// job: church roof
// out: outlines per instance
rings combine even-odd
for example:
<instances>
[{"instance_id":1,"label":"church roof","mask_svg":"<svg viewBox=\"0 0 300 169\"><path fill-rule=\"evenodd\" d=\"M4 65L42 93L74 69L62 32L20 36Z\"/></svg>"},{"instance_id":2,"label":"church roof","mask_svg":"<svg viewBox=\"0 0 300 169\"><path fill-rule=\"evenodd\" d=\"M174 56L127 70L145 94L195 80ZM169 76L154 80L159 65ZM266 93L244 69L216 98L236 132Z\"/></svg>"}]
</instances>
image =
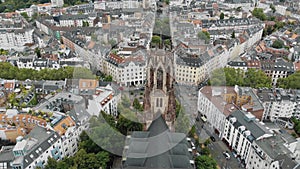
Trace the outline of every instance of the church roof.
<instances>
[{"instance_id":1,"label":"church roof","mask_svg":"<svg viewBox=\"0 0 300 169\"><path fill-rule=\"evenodd\" d=\"M143 132L139 131L137 132L133 132L130 138L127 143L128 145L128 149L125 155L125 161L123 167L127 169L140 169L144 168L167 169L174 169L172 168L180 169L184 169L193 168L190 162L192 159L192 154L188 150L191 146L189 142L188 142L184 133L174 133L170 132L168 127L160 113L157 113L155 118L149 127L147 131Z\"/></svg>"}]
</instances>

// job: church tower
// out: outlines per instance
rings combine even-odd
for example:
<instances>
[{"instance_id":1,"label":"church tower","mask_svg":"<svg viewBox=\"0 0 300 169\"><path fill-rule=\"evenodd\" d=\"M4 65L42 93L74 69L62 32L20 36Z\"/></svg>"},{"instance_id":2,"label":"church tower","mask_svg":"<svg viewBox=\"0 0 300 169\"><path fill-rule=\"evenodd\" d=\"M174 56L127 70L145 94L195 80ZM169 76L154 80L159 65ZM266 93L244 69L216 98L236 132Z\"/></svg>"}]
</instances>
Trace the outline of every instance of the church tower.
<instances>
[{"instance_id":1,"label":"church tower","mask_svg":"<svg viewBox=\"0 0 300 169\"><path fill-rule=\"evenodd\" d=\"M176 104L173 85L174 81L172 53L167 51L159 49L151 52L148 63L147 76L147 81L145 93L144 104L144 108L146 115L146 125L147 129L151 123L154 119L158 113L161 113L169 128L172 132L176 115L175 114Z\"/></svg>"}]
</instances>

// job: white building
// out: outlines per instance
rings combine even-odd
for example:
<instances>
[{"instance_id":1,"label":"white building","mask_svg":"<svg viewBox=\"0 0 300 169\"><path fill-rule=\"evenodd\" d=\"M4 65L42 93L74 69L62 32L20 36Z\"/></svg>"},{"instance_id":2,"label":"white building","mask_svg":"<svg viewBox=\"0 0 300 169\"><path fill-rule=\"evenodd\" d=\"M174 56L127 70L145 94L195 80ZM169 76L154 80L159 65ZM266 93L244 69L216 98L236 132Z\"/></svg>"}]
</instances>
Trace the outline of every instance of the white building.
<instances>
[{"instance_id":1,"label":"white building","mask_svg":"<svg viewBox=\"0 0 300 169\"><path fill-rule=\"evenodd\" d=\"M247 63L242 61L232 61L228 62L228 63L226 67L237 69L243 70L245 73L247 70Z\"/></svg>"},{"instance_id":2,"label":"white building","mask_svg":"<svg viewBox=\"0 0 300 169\"><path fill-rule=\"evenodd\" d=\"M212 71L216 70L216 69L225 67L228 61L229 57L229 51L220 45L218 45L214 47L201 55L200 56L201 60L203 60L205 68L205 72L206 76L208 76L210 75Z\"/></svg>"},{"instance_id":3,"label":"white building","mask_svg":"<svg viewBox=\"0 0 300 169\"><path fill-rule=\"evenodd\" d=\"M79 15L61 15L59 18L59 22L60 26L65 27L93 27L94 25L94 20L96 19L96 15L88 14L90 15L77 14Z\"/></svg>"},{"instance_id":4,"label":"white building","mask_svg":"<svg viewBox=\"0 0 300 169\"><path fill-rule=\"evenodd\" d=\"M98 116L101 111L105 111L104 112L113 116L117 116L118 115L117 108L117 101L114 90L113 90L111 86L107 85L109 86L97 88L96 90L96 94L94 95L92 100L89 100L89 103L87 111L89 114Z\"/></svg>"},{"instance_id":5,"label":"white building","mask_svg":"<svg viewBox=\"0 0 300 169\"><path fill-rule=\"evenodd\" d=\"M130 8L128 9L136 8L140 8L141 7L141 3L137 0L126 0L122 1L123 3L122 8Z\"/></svg>"},{"instance_id":6,"label":"white building","mask_svg":"<svg viewBox=\"0 0 300 169\"><path fill-rule=\"evenodd\" d=\"M25 28L23 29L1 29L4 31L1 31L0 36L0 40L1 48L5 49L6 50L14 49L20 51L21 51L25 48L25 44L30 44L34 43L33 38L33 29Z\"/></svg>"},{"instance_id":7,"label":"white building","mask_svg":"<svg viewBox=\"0 0 300 169\"><path fill-rule=\"evenodd\" d=\"M1 163L6 163L7 168L14 168L33 169L38 166L43 167L47 163L48 157L55 158L53 159L60 160L63 158L62 151L60 136L55 132L50 129L49 130L38 126L36 126L30 133L23 138L18 138L16 145L8 152L12 152L13 156L4 159L7 159ZM0 156L5 155L0 152Z\"/></svg>"},{"instance_id":8,"label":"white building","mask_svg":"<svg viewBox=\"0 0 300 169\"><path fill-rule=\"evenodd\" d=\"M287 120L293 116L299 119L300 117L299 103L300 97L299 93L300 93L298 90L294 90L274 89L273 90L267 89L259 89L257 93L257 94L259 98L263 104L264 108L265 108L263 116L263 119L270 120L274 122L276 121L284 126L288 125L283 121L289 122Z\"/></svg>"},{"instance_id":9,"label":"white building","mask_svg":"<svg viewBox=\"0 0 300 169\"><path fill-rule=\"evenodd\" d=\"M272 133L269 131L259 123L255 116L250 113L242 112L244 111L237 110L229 115L226 119L225 125L222 138L233 150L242 160L247 161L248 161L249 154L253 141L272 136Z\"/></svg>"},{"instance_id":10,"label":"white building","mask_svg":"<svg viewBox=\"0 0 300 169\"><path fill-rule=\"evenodd\" d=\"M51 3L52 7L63 7L64 3L64 0L51 0Z\"/></svg>"},{"instance_id":11,"label":"white building","mask_svg":"<svg viewBox=\"0 0 300 169\"><path fill-rule=\"evenodd\" d=\"M254 141L250 150L249 155L247 162L246 169L262 169L260 168L268 169L295 169L299 168L299 159L299 155L300 149L295 147L299 146L299 139L298 141L289 134L287 133L282 133L282 131L273 131L273 136L266 138Z\"/></svg>"},{"instance_id":12,"label":"white building","mask_svg":"<svg viewBox=\"0 0 300 169\"><path fill-rule=\"evenodd\" d=\"M140 50L134 53L133 53L128 56L124 56L113 54L111 53L106 60L103 61L103 72L108 75L111 75L116 82L123 86L139 86L145 84L146 76L147 60L147 55L144 51Z\"/></svg>"},{"instance_id":13,"label":"white building","mask_svg":"<svg viewBox=\"0 0 300 169\"><path fill-rule=\"evenodd\" d=\"M294 67L293 63L287 62L280 58L279 58L274 61L276 62L271 62L267 61L265 62L261 62L262 67L261 65L263 71L265 72L268 77L271 77L272 81L272 85L275 86L276 86L277 82L279 78L285 78L289 76L290 74L294 73Z\"/></svg>"},{"instance_id":14,"label":"white building","mask_svg":"<svg viewBox=\"0 0 300 169\"><path fill-rule=\"evenodd\" d=\"M225 100L224 100L222 96L227 90L228 92L233 90L232 88L224 87L215 87L205 86L199 91L198 100L198 112L206 118L208 124L218 131L220 139L222 137L222 133L224 129L226 117L235 109L232 104L227 104Z\"/></svg>"},{"instance_id":15,"label":"white building","mask_svg":"<svg viewBox=\"0 0 300 169\"><path fill-rule=\"evenodd\" d=\"M195 55L191 55L181 50L177 50L174 54L174 62L175 78L176 82L180 84L184 84L197 85L206 79L206 72L204 64L200 57Z\"/></svg>"}]
</instances>

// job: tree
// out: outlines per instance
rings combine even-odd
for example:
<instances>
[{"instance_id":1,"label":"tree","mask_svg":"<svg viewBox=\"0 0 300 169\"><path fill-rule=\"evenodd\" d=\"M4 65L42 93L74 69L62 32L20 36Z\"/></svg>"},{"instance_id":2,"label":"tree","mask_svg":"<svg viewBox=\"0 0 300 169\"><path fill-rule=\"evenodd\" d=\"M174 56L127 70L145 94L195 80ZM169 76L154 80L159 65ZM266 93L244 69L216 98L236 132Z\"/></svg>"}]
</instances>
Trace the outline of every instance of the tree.
<instances>
[{"instance_id":1,"label":"tree","mask_svg":"<svg viewBox=\"0 0 300 169\"><path fill-rule=\"evenodd\" d=\"M225 15L224 15L223 11L220 15L220 20L223 20Z\"/></svg>"},{"instance_id":2,"label":"tree","mask_svg":"<svg viewBox=\"0 0 300 169\"><path fill-rule=\"evenodd\" d=\"M295 133L296 133L300 135L300 120L299 120L294 117L292 117L291 120L294 124L294 129Z\"/></svg>"},{"instance_id":3,"label":"tree","mask_svg":"<svg viewBox=\"0 0 300 169\"><path fill-rule=\"evenodd\" d=\"M26 12L23 12L19 14L22 15L28 22L29 18L29 17L27 13Z\"/></svg>"},{"instance_id":4,"label":"tree","mask_svg":"<svg viewBox=\"0 0 300 169\"><path fill-rule=\"evenodd\" d=\"M112 82L113 81L113 77L110 75L106 76L104 76L106 77L102 80L108 82Z\"/></svg>"},{"instance_id":5,"label":"tree","mask_svg":"<svg viewBox=\"0 0 300 169\"><path fill-rule=\"evenodd\" d=\"M284 42L278 39L274 41L272 45L273 48L279 49L284 47Z\"/></svg>"},{"instance_id":6,"label":"tree","mask_svg":"<svg viewBox=\"0 0 300 169\"><path fill-rule=\"evenodd\" d=\"M231 38L235 38L235 31L233 31L231 35Z\"/></svg>"},{"instance_id":7,"label":"tree","mask_svg":"<svg viewBox=\"0 0 300 169\"><path fill-rule=\"evenodd\" d=\"M83 28L84 27L89 27L89 22L87 21L82 21Z\"/></svg>"},{"instance_id":8,"label":"tree","mask_svg":"<svg viewBox=\"0 0 300 169\"><path fill-rule=\"evenodd\" d=\"M209 156L210 155L210 151L208 147L204 146L206 147L201 148L201 153L202 155L206 155Z\"/></svg>"},{"instance_id":9,"label":"tree","mask_svg":"<svg viewBox=\"0 0 300 169\"><path fill-rule=\"evenodd\" d=\"M264 13L262 8L254 8L253 12L252 10L252 15L261 20L264 21L268 18L267 17Z\"/></svg>"},{"instance_id":10,"label":"tree","mask_svg":"<svg viewBox=\"0 0 300 169\"><path fill-rule=\"evenodd\" d=\"M188 115L186 115L182 110L179 114L179 116L180 117L176 118L175 125L175 131L181 133L188 133L190 130L190 123Z\"/></svg>"},{"instance_id":11,"label":"tree","mask_svg":"<svg viewBox=\"0 0 300 169\"><path fill-rule=\"evenodd\" d=\"M212 158L206 155L200 155L202 156L198 156L195 160L196 168L199 169L217 169L217 162Z\"/></svg>"},{"instance_id":12,"label":"tree","mask_svg":"<svg viewBox=\"0 0 300 169\"><path fill-rule=\"evenodd\" d=\"M142 111L143 109L142 105L140 104L138 99L136 97L133 102L133 107L137 110Z\"/></svg>"},{"instance_id":13,"label":"tree","mask_svg":"<svg viewBox=\"0 0 300 169\"><path fill-rule=\"evenodd\" d=\"M164 39L164 44L168 46L172 45L171 44L171 43L170 39L166 39L165 41Z\"/></svg>"},{"instance_id":14,"label":"tree","mask_svg":"<svg viewBox=\"0 0 300 169\"><path fill-rule=\"evenodd\" d=\"M156 46L161 44L162 40L160 36L154 35L152 38L151 43L152 43Z\"/></svg>"},{"instance_id":15,"label":"tree","mask_svg":"<svg viewBox=\"0 0 300 169\"><path fill-rule=\"evenodd\" d=\"M209 80L208 84L214 86L226 86L224 85L231 86L237 85L242 86L249 86L255 88L261 87L265 87L269 88L272 86L271 82L271 78L270 78L261 70L252 69L248 69L246 73L244 73L244 71L240 69L228 68L220 68L222 69L217 69L212 72L210 76L210 80Z\"/></svg>"},{"instance_id":16,"label":"tree","mask_svg":"<svg viewBox=\"0 0 300 169\"><path fill-rule=\"evenodd\" d=\"M35 48L35 52L38 58L41 58L41 52L39 48L37 48L39 47Z\"/></svg>"},{"instance_id":17,"label":"tree","mask_svg":"<svg viewBox=\"0 0 300 169\"><path fill-rule=\"evenodd\" d=\"M252 69L248 69L245 75L245 80L244 84L245 86L249 86L253 88L258 88L265 87L270 88L272 87L272 83L271 78L266 75L262 70L259 70L251 68Z\"/></svg>"},{"instance_id":18,"label":"tree","mask_svg":"<svg viewBox=\"0 0 300 169\"><path fill-rule=\"evenodd\" d=\"M209 43L210 39L210 34L206 31L200 31L202 32L198 32L197 37L200 39L205 41L205 43Z\"/></svg>"},{"instance_id":19,"label":"tree","mask_svg":"<svg viewBox=\"0 0 300 169\"><path fill-rule=\"evenodd\" d=\"M276 11L275 6L272 4L270 4L270 8L271 8L273 13L277 12Z\"/></svg>"},{"instance_id":20,"label":"tree","mask_svg":"<svg viewBox=\"0 0 300 169\"><path fill-rule=\"evenodd\" d=\"M56 169L58 164L57 160L56 160L52 158L49 158L48 156L47 166L46 164L45 169L54 169L55 168Z\"/></svg>"},{"instance_id":21,"label":"tree","mask_svg":"<svg viewBox=\"0 0 300 169\"><path fill-rule=\"evenodd\" d=\"M277 82L277 86L281 88L290 89L300 89L300 82L299 84L300 78L300 73L298 70L297 72L291 75L286 78L279 78Z\"/></svg>"},{"instance_id":22,"label":"tree","mask_svg":"<svg viewBox=\"0 0 300 169\"><path fill-rule=\"evenodd\" d=\"M141 123L137 122L137 119L133 120L130 120L121 115L120 115L118 119L116 127L118 130L119 131L124 135L128 135L129 133L127 132L132 131L141 131L143 127L143 125Z\"/></svg>"}]
</instances>

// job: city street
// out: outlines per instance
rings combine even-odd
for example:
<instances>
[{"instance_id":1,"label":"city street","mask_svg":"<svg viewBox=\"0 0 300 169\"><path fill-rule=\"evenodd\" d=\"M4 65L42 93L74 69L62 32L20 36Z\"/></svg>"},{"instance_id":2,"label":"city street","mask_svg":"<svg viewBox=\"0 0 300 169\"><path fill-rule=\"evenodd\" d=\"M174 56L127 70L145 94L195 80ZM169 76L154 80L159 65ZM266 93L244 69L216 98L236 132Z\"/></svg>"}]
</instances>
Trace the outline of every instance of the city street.
<instances>
[{"instance_id":1,"label":"city street","mask_svg":"<svg viewBox=\"0 0 300 169\"><path fill-rule=\"evenodd\" d=\"M228 148L225 144L225 143L221 141L218 137L213 131L212 127L211 127L206 123L204 123L199 117L199 121L196 121L195 126L196 124L197 133L199 137L199 141L202 143L211 136L213 136L214 137L216 141L215 142L211 142L208 146L210 150L212 156L217 162L217 163L221 168L222 169L239 169L243 168L241 167L239 162L232 154ZM228 151L230 155L231 156L229 160L226 160L225 156L223 154L224 151ZM203 125L203 129L202 127Z\"/></svg>"}]
</instances>

